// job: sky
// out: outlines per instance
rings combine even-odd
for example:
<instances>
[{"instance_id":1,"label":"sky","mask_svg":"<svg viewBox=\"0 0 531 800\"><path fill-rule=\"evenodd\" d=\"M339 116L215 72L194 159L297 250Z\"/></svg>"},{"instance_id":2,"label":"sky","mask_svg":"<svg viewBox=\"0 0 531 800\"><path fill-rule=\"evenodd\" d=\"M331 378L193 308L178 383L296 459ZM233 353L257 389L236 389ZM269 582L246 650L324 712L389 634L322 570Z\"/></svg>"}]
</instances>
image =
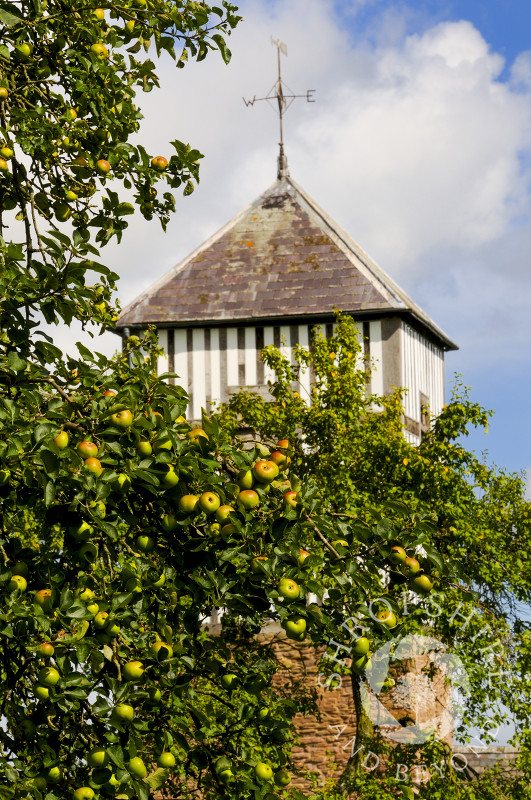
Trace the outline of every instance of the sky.
<instances>
[{"instance_id":1,"label":"sky","mask_svg":"<svg viewBox=\"0 0 531 800\"><path fill-rule=\"evenodd\" d=\"M466 443L499 466L531 475L530 355L531 240L531 5L517 0L390 2L386 0L245 0L239 4L244 20L231 37L232 62L226 67L217 53L180 71L168 60L159 67L162 89L139 97L145 117L140 136L152 154L172 154L167 142L178 137L204 152L200 184L192 196L178 200L178 211L164 235L156 222L134 221L119 248L108 246L104 260L120 274L119 296L124 306L267 188L275 180L279 118L265 102L246 108L241 97L263 96L272 88L276 75L276 54L270 36L286 42L288 54L282 57L284 82L298 95L315 88L315 104L296 99L286 116L284 137L291 176L397 281L461 349L446 356L448 395L455 372L471 390L471 398L496 412L487 434L474 433ZM114 348L117 339L92 344L102 352Z\"/></svg>"}]
</instances>

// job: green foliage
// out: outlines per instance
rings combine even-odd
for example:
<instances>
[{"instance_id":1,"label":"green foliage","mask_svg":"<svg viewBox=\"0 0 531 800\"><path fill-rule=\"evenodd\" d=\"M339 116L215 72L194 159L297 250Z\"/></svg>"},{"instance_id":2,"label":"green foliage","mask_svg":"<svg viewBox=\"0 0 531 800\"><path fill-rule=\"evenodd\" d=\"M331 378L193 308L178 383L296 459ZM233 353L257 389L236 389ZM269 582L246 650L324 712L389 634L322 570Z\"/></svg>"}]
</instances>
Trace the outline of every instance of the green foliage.
<instances>
[{"instance_id":1,"label":"green foliage","mask_svg":"<svg viewBox=\"0 0 531 800\"><path fill-rule=\"evenodd\" d=\"M490 413L469 399L468 392L458 381L451 398L417 448L409 444L403 436L402 389L387 397L369 396L366 389L370 365L363 359L363 349L351 317L339 314L334 337L326 339L316 332L309 351L298 348L292 365L274 346L265 349L262 357L275 374L270 399L242 390L219 410L218 420L229 435L249 426L261 437L286 438L298 443L291 465L302 481L315 480L318 499L328 507L327 516L332 521L346 513L368 522L368 510L399 513L403 505L434 523L423 539L425 559L421 565L439 589L438 571L447 558L459 564L458 578L471 588L465 595L446 586L439 613L429 621L421 607L408 605L406 581L398 575L392 579L402 581L403 593L396 598L410 610L403 631L433 634L449 645L459 656L470 678L471 692L463 712L463 722L458 732L466 741L466 727L472 723L481 728L486 741L503 718L500 701L517 721L517 741L526 749L529 745L529 672L531 657L529 625L520 605L531 600L531 508L522 477L488 465L462 443L471 426L487 428ZM299 396L299 374L311 366L314 377L310 398ZM391 536L414 556L414 548L399 525Z\"/></svg>"}]
</instances>

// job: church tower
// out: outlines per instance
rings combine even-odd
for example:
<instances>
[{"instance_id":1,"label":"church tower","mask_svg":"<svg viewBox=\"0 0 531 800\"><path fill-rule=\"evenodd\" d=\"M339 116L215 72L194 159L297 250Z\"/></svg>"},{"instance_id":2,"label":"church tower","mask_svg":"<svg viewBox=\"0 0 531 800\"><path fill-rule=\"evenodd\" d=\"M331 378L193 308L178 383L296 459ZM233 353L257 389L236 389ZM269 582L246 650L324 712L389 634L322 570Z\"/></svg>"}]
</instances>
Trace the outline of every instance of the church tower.
<instances>
[{"instance_id":1,"label":"church tower","mask_svg":"<svg viewBox=\"0 0 531 800\"><path fill-rule=\"evenodd\" d=\"M371 258L290 178L285 157L281 151L277 180L270 188L124 309L116 327L130 333L155 323L166 355L160 359L159 372L174 371L180 376L178 382L190 394L190 418L199 421L203 407L208 411L216 402L225 401L242 387L265 393L270 376L260 357L262 347L272 344L281 347L288 358L296 344L309 348L312 326L320 326L326 336L332 335L335 308L353 316L364 342L365 354L373 365L369 391L383 395L398 386L405 387L404 416L405 435L412 444L418 443L431 415L440 413L444 402L444 354L457 346ZM310 373L304 374L298 389L302 397L310 397Z\"/></svg>"}]
</instances>

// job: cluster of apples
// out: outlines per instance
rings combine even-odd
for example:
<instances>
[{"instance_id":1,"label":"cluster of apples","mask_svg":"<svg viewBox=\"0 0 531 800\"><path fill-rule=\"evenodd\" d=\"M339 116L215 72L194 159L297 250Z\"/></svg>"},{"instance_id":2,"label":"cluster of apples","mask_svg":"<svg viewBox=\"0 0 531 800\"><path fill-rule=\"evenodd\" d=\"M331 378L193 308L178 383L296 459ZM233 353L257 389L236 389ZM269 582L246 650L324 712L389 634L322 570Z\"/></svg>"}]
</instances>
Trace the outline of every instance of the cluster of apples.
<instances>
[{"instance_id":1,"label":"cluster of apples","mask_svg":"<svg viewBox=\"0 0 531 800\"><path fill-rule=\"evenodd\" d=\"M103 747L95 747L87 755L87 764L91 769L90 782L93 786L85 786L79 787L73 791L73 800L93 800L96 791L102 791L107 795L113 795L118 792L122 783L113 772L108 751ZM142 758L134 755L125 762L128 771L135 780L142 780L148 775L148 768ZM159 768L171 770L176 766L176 758L171 751L164 750L158 755L156 763ZM122 722L129 720L128 707L122 704L123 708L116 706L115 712L121 711Z\"/></svg>"},{"instance_id":2,"label":"cluster of apples","mask_svg":"<svg viewBox=\"0 0 531 800\"><path fill-rule=\"evenodd\" d=\"M408 556L406 550L399 545L394 545L389 556L389 561L399 569L402 575L409 579L409 584L412 589L420 594L424 595L429 593L433 587L433 583L429 576L422 571L419 561L412 556Z\"/></svg>"},{"instance_id":3,"label":"cluster of apples","mask_svg":"<svg viewBox=\"0 0 531 800\"><path fill-rule=\"evenodd\" d=\"M254 766L254 776L262 784L269 783L273 783L278 787L285 787L289 785L291 781L291 776L288 770L282 768L275 771L269 763L262 761L258 761ZM236 775L234 774L232 762L226 756L221 756L216 761L214 767L218 777L221 782L227 785L233 784L236 779ZM276 795L266 794L263 800L276 800Z\"/></svg>"}]
</instances>

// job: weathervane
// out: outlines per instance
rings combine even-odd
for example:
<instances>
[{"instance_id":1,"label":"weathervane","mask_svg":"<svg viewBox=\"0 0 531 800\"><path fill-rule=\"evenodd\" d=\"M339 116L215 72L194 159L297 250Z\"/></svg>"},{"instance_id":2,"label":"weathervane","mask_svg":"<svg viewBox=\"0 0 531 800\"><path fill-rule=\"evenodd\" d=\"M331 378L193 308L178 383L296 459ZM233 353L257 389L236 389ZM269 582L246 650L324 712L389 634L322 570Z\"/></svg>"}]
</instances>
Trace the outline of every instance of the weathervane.
<instances>
[{"instance_id":1,"label":"weathervane","mask_svg":"<svg viewBox=\"0 0 531 800\"><path fill-rule=\"evenodd\" d=\"M266 96L259 98L255 96L249 100L242 98L246 106L254 106L255 102L266 100L272 106L272 101L276 101L278 109L280 126L280 140L279 144L280 150L278 162L278 177L279 179L288 175L287 159L284 153L283 132L283 116L292 103L297 98L306 98L307 102L316 102L311 95L316 91L312 89L307 90L305 94L294 94L292 91L282 79L281 72L281 60L280 56L281 52L287 56L287 46L279 40L275 40L271 35L271 43L277 47L278 67L278 78Z\"/></svg>"}]
</instances>

